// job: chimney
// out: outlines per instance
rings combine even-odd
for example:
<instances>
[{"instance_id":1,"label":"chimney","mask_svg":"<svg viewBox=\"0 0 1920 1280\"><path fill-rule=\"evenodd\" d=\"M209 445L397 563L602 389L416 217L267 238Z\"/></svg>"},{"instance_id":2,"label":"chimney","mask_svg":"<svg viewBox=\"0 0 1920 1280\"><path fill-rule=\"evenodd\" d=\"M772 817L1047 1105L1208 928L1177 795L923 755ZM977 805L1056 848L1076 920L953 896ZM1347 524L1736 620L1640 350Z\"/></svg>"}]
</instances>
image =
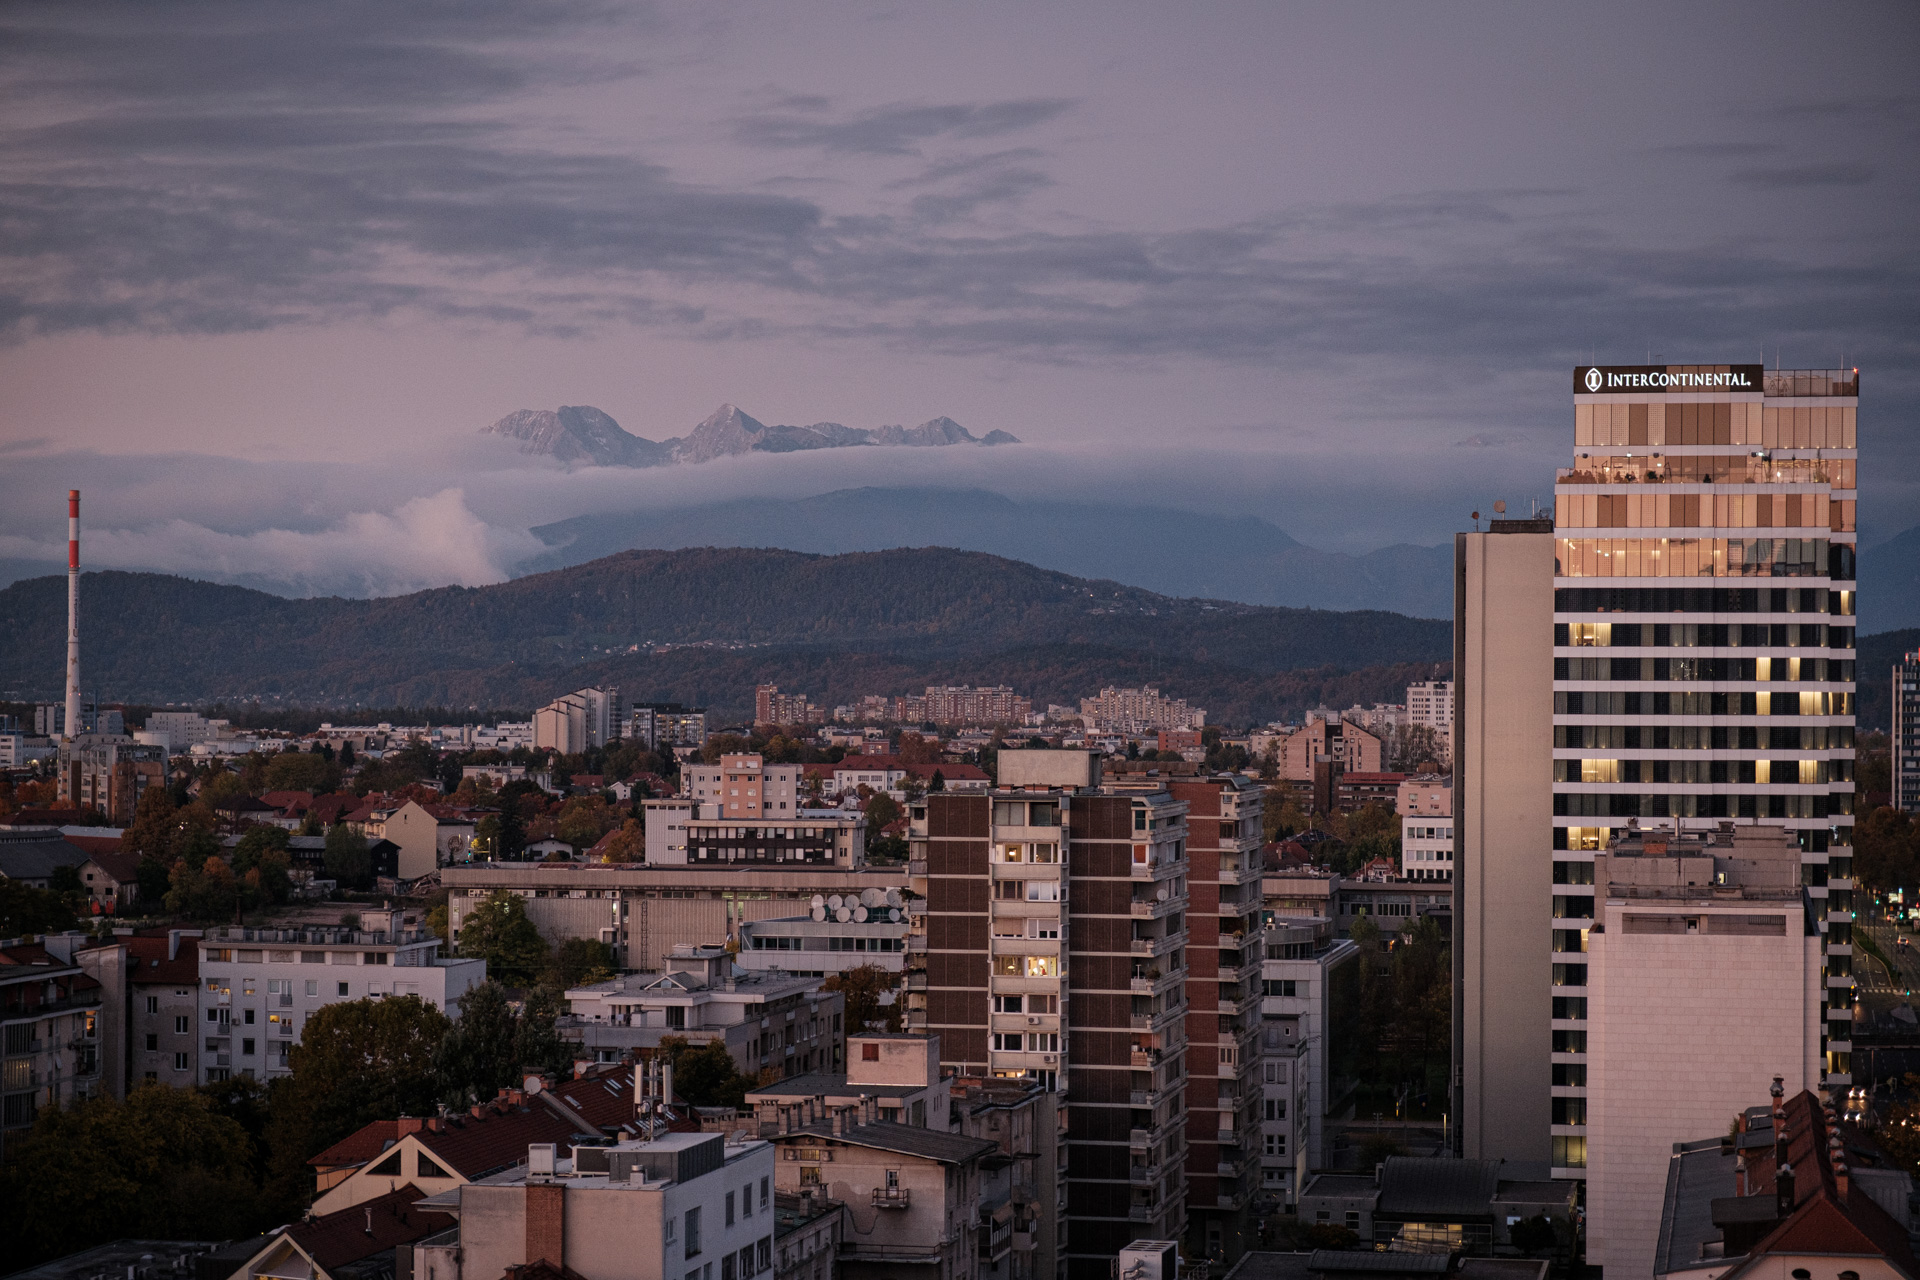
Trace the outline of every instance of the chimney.
<instances>
[{"instance_id":1,"label":"chimney","mask_svg":"<svg viewBox=\"0 0 1920 1280\"><path fill-rule=\"evenodd\" d=\"M422 1117L411 1117L402 1115L396 1121L398 1135L403 1136L421 1131L426 1123Z\"/></svg>"},{"instance_id":2,"label":"chimney","mask_svg":"<svg viewBox=\"0 0 1920 1280\"><path fill-rule=\"evenodd\" d=\"M1776 1173L1776 1207L1779 1218L1784 1219L1792 1213L1796 1203L1794 1170L1791 1164L1783 1162L1779 1166Z\"/></svg>"},{"instance_id":3,"label":"chimney","mask_svg":"<svg viewBox=\"0 0 1920 1280\"><path fill-rule=\"evenodd\" d=\"M79 547L79 522L80 490L69 490L68 501L69 510L68 623L64 738L77 739L81 731L80 646L78 625ZM62 798L71 800L77 798L69 795Z\"/></svg>"},{"instance_id":4,"label":"chimney","mask_svg":"<svg viewBox=\"0 0 1920 1280\"><path fill-rule=\"evenodd\" d=\"M837 1136L844 1136L848 1128L847 1119L850 1108L842 1107L835 1107L832 1113L832 1135Z\"/></svg>"},{"instance_id":5,"label":"chimney","mask_svg":"<svg viewBox=\"0 0 1920 1280\"><path fill-rule=\"evenodd\" d=\"M545 1261L557 1270L564 1266L565 1204L566 1187L559 1183L527 1183L525 1187L525 1220L524 1255L527 1266Z\"/></svg>"}]
</instances>

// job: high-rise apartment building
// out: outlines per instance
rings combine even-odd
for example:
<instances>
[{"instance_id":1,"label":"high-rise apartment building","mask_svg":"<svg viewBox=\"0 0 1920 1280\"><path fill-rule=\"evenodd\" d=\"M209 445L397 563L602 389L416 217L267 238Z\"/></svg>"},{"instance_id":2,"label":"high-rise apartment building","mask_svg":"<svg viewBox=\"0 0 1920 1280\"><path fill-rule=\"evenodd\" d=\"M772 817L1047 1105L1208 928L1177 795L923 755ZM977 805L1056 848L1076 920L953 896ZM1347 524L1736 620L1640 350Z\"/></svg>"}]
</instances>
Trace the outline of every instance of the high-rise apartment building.
<instances>
[{"instance_id":1,"label":"high-rise apartment building","mask_svg":"<svg viewBox=\"0 0 1920 1280\"><path fill-rule=\"evenodd\" d=\"M1163 789L1104 787L1097 756L1076 750L1000 752L998 787L987 793L931 793L911 807L910 877L924 904L909 936L908 1025L940 1036L943 1063L968 1076L1029 1078L1066 1094L1068 1239L1062 1253L1067 1280L1107 1280L1115 1241L1139 1237L1178 1239L1187 1228L1186 1004L1188 937L1188 805Z\"/></svg>"},{"instance_id":2,"label":"high-rise apartment building","mask_svg":"<svg viewBox=\"0 0 1920 1280\"><path fill-rule=\"evenodd\" d=\"M1133 736L1147 735L1162 729L1201 728L1205 722L1205 711L1188 707L1184 700L1163 697L1157 687L1123 688L1109 686L1102 689L1098 696L1081 700L1081 715L1087 730Z\"/></svg>"},{"instance_id":3,"label":"high-rise apartment building","mask_svg":"<svg viewBox=\"0 0 1920 1280\"><path fill-rule=\"evenodd\" d=\"M535 711L533 719L533 746L538 750L550 750L565 754L576 754L589 748L603 746L620 734L624 719L622 698L617 687L588 687L563 696Z\"/></svg>"},{"instance_id":4,"label":"high-rise apartment building","mask_svg":"<svg viewBox=\"0 0 1920 1280\"><path fill-rule=\"evenodd\" d=\"M811 725L824 723L826 713L802 694L783 694L777 685L756 686L755 697L756 703L755 724L767 726Z\"/></svg>"},{"instance_id":5,"label":"high-rise apartment building","mask_svg":"<svg viewBox=\"0 0 1920 1280\"><path fill-rule=\"evenodd\" d=\"M1920 652L1905 654L1892 673L1891 802L1893 806L1913 815L1920 815Z\"/></svg>"},{"instance_id":6,"label":"high-rise apartment building","mask_svg":"<svg viewBox=\"0 0 1920 1280\"><path fill-rule=\"evenodd\" d=\"M1857 370L1768 371L1757 365L1576 368L1574 464L1557 474L1553 624L1553 881L1563 913L1538 925L1552 940L1554 1164L1564 1177L1584 1175L1587 1056L1573 1049L1588 1028L1587 945L1593 918L1570 914L1594 880L1594 861L1625 835L1630 824L1681 834L1727 821L1781 825L1793 838L1826 947L1823 1065L1831 1085L1850 1082Z\"/></svg>"}]
</instances>

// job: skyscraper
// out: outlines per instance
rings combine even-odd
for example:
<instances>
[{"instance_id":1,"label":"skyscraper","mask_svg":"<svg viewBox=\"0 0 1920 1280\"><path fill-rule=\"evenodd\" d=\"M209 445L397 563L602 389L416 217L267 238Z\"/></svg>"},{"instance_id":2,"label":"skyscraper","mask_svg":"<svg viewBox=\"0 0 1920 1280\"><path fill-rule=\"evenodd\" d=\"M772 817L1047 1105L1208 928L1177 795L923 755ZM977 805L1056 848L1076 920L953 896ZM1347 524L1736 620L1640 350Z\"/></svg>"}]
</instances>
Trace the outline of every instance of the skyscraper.
<instances>
[{"instance_id":1,"label":"skyscraper","mask_svg":"<svg viewBox=\"0 0 1920 1280\"><path fill-rule=\"evenodd\" d=\"M1892 672L1891 803L1894 807L1920 817L1920 651L1904 654Z\"/></svg>"},{"instance_id":2,"label":"skyscraper","mask_svg":"<svg viewBox=\"0 0 1920 1280\"><path fill-rule=\"evenodd\" d=\"M1792 834L1825 943L1822 1065L1831 1084L1850 1084L1857 370L1767 371L1757 365L1576 368L1574 465L1557 473L1553 625L1553 918L1539 925L1551 933L1552 1147L1556 1176L1582 1177L1586 1160L1587 963L1595 859L1635 827L1681 834L1714 828L1719 820L1778 825Z\"/></svg>"}]
</instances>

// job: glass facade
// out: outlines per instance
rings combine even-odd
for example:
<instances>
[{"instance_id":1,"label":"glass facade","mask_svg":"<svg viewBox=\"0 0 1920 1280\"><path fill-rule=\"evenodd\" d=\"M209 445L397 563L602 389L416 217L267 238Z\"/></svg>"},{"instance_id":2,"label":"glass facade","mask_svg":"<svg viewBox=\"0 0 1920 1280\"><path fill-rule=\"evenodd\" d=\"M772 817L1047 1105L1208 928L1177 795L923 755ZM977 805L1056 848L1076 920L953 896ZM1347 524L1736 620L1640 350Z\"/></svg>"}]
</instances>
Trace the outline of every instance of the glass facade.
<instances>
[{"instance_id":1,"label":"glass facade","mask_svg":"<svg viewBox=\"0 0 1920 1280\"><path fill-rule=\"evenodd\" d=\"M1668 366L1665 378L1576 370L1574 464L1557 472L1554 685L1554 1152L1562 1176L1581 1176L1585 1145L1585 934L1591 919L1592 860L1631 826L1699 829L1721 821L1771 822L1796 832L1807 887L1827 936L1826 1070L1831 1083L1850 1084L1851 971L1857 370L1762 371L1750 366Z\"/></svg>"}]
</instances>

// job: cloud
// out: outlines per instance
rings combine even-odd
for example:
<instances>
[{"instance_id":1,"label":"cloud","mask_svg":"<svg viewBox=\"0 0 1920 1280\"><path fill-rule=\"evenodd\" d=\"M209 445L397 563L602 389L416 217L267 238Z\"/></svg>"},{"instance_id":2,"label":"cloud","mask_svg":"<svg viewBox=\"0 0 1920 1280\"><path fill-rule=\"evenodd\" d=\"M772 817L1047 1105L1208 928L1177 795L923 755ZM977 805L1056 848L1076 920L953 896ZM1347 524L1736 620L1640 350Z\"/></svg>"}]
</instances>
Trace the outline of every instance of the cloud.
<instances>
[{"instance_id":1,"label":"cloud","mask_svg":"<svg viewBox=\"0 0 1920 1280\"><path fill-rule=\"evenodd\" d=\"M1766 168L1746 168L1735 171L1730 177L1736 184L1765 189L1781 189L1826 186L1853 186L1867 184L1876 176L1877 169L1870 164L1842 162Z\"/></svg>"},{"instance_id":2,"label":"cloud","mask_svg":"<svg viewBox=\"0 0 1920 1280\"><path fill-rule=\"evenodd\" d=\"M180 517L137 526L89 525L83 531L84 563L89 567L142 569L260 587L291 595L383 596L446 585L478 586L505 580L512 564L537 551L541 544L529 534L489 526L469 508L461 490L449 489L405 501L389 512L355 511L320 529L305 530L271 526L239 532L221 530ZM0 556L28 561L64 559L64 547L46 539L12 534L0 535Z\"/></svg>"},{"instance_id":3,"label":"cloud","mask_svg":"<svg viewBox=\"0 0 1920 1280\"><path fill-rule=\"evenodd\" d=\"M1054 120L1074 106L1073 99L1035 98L984 103L896 104L863 110L837 119L827 116L825 99L787 99L790 109L742 117L734 122L733 137L749 146L777 149L818 149L826 152L877 155L915 155L921 143L941 138L967 140L999 137Z\"/></svg>"}]
</instances>

